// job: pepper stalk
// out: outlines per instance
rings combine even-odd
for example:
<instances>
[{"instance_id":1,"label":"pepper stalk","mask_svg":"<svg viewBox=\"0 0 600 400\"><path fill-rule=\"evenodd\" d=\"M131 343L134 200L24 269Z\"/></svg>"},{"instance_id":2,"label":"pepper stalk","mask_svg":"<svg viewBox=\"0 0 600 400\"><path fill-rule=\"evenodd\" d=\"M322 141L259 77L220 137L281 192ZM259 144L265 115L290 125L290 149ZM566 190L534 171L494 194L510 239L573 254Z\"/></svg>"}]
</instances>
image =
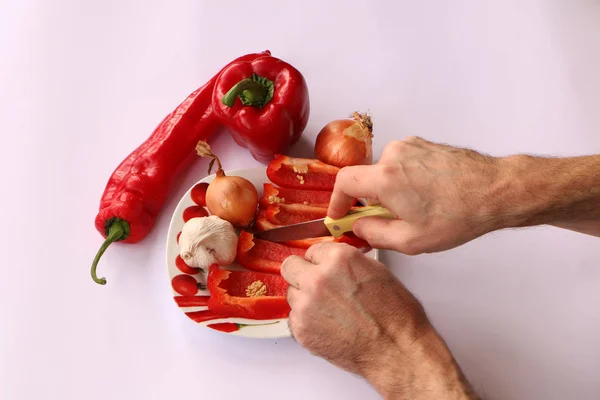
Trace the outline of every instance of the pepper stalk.
<instances>
[{"instance_id":1,"label":"pepper stalk","mask_svg":"<svg viewBox=\"0 0 600 400\"><path fill-rule=\"evenodd\" d=\"M100 259L106 250L112 243L126 239L129 235L130 231L130 224L126 221L116 217L108 220L106 222L105 228L106 238L95 257L91 269L91 277L97 284L104 285L106 284L106 277L98 278L96 270Z\"/></svg>"},{"instance_id":2,"label":"pepper stalk","mask_svg":"<svg viewBox=\"0 0 600 400\"><path fill-rule=\"evenodd\" d=\"M254 74L249 78L247 78L240 81L229 90L223 97L221 101L225 105L229 107L233 107L235 103L235 98L238 97L241 101L243 105L262 108L273 98L274 90L274 84L270 79Z\"/></svg>"}]
</instances>

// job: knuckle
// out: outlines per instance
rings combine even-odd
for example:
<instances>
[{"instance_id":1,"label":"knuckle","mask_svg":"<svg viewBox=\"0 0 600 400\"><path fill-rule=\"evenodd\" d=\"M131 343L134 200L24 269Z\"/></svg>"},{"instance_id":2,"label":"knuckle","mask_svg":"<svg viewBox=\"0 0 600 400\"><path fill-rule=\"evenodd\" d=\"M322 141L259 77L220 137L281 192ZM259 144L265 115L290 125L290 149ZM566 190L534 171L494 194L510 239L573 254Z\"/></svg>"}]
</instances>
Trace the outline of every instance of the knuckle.
<instances>
[{"instance_id":1,"label":"knuckle","mask_svg":"<svg viewBox=\"0 0 600 400\"><path fill-rule=\"evenodd\" d=\"M350 260L354 255L355 248L344 243L340 243L330 248L329 255L332 261L337 262L345 262Z\"/></svg>"},{"instance_id":2,"label":"knuckle","mask_svg":"<svg viewBox=\"0 0 600 400\"><path fill-rule=\"evenodd\" d=\"M293 267L295 261L297 260L298 256L293 255L288 257L282 262L280 269L281 269L281 274L284 275L290 272L290 271Z\"/></svg>"},{"instance_id":3,"label":"knuckle","mask_svg":"<svg viewBox=\"0 0 600 400\"><path fill-rule=\"evenodd\" d=\"M354 178L354 170L351 165L350 167L345 167L339 170L336 176L336 182L335 180L336 185L340 185L340 187L344 187L346 185L351 184L351 183Z\"/></svg>"},{"instance_id":4,"label":"knuckle","mask_svg":"<svg viewBox=\"0 0 600 400\"><path fill-rule=\"evenodd\" d=\"M392 164L393 165L381 165L379 168L379 172L378 176L379 182L379 188L384 192L390 189L394 189L394 187L399 181L399 170L397 166Z\"/></svg>"},{"instance_id":5,"label":"knuckle","mask_svg":"<svg viewBox=\"0 0 600 400\"><path fill-rule=\"evenodd\" d=\"M323 268L314 273L312 281L312 285L314 289L318 292L322 291L323 289L327 287L328 276L326 273L326 268Z\"/></svg>"},{"instance_id":6,"label":"knuckle","mask_svg":"<svg viewBox=\"0 0 600 400\"><path fill-rule=\"evenodd\" d=\"M384 149L384 153L387 154L396 154L402 152L402 150L406 148L407 144L405 141L397 140L396 140L387 144Z\"/></svg>"},{"instance_id":7,"label":"knuckle","mask_svg":"<svg viewBox=\"0 0 600 400\"><path fill-rule=\"evenodd\" d=\"M361 234L368 243L375 244L379 247L385 248L389 248L392 239L387 235L386 235L380 231L373 229L369 229L369 227L365 225L365 227L361 232Z\"/></svg>"},{"instance_id":8,"label":"knuckle","mask_svg":"<svg viewBox=\"0 0 600 400\"><path fill-rule=\"evenodd\" d=\"M380 167L379 176L381 176L383 180L389 180L394 178L397 174L397 167L394 165L381 165Z\"/></svg>"},{"instance_id":9,"label":"knuckle","mask_svg":"<svg viewBox=\"0 0 600 400\"><path fill-rule=\"evenodd\" d=\"M407 137L403 140L407 143L419 143L424 142L424 139L420 137L415 135L412 135Z\"/></svg>"}]
</instances>

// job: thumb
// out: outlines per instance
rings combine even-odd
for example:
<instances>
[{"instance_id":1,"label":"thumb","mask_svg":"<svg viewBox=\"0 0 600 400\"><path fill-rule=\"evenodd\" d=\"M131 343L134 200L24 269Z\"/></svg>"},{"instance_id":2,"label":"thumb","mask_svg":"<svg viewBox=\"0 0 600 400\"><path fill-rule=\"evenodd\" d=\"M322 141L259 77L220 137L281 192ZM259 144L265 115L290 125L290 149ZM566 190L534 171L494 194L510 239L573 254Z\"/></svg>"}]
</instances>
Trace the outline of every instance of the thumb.
<instances>
[{"instance_id":1,"label":"thumb","mask_svg":"<svg viewBox=\"0 0 600 400\"><path fill-rule=\"evenodd\" d=\"M415 245L415 237L414 230L408 222L397 219L390 219L375 217L363 217L354 222L353 231L356 235L369 243L373 248L393 250L410 255L415 255L421 252Z\"/></svg>"}]
</instances>

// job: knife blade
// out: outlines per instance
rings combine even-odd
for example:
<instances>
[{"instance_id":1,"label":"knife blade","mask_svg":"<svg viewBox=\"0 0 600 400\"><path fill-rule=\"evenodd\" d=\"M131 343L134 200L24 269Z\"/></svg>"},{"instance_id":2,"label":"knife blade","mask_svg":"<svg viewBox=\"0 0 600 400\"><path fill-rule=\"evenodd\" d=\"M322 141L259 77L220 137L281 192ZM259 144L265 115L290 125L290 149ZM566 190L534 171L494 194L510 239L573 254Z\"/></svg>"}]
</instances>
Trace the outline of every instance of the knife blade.
<instances>
[{"instance_id":1,"label":"knife blade","mask_svg":"<svg viewBox=\"0 0 600 400\"><path fill-rule=\"evenodd\" d=\"M357 207L349 212L347 215L339 219L333 219L328 217L324 218L268 230L260 232L254 235L255 238L276 242L281 242L326 236L333 236L337 238L341 237L344 233L352 231L353 223L358 219L365 217L379 217L391 219L396 218L389 210L381 206L373 206Z\"/></svg>"}]
</instances>

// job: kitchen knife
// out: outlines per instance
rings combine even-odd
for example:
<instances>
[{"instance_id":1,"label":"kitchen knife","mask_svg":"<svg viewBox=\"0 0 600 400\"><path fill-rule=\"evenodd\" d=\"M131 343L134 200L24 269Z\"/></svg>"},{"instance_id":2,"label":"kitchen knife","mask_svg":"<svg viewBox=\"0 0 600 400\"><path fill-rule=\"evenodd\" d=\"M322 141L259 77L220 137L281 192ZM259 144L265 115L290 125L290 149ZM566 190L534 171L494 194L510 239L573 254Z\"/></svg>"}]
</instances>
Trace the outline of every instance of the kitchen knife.
<instances>
[{"instance_id":1,"label":"kitchen knife","mask_svg":"<svg viewBox=\"0 0 600 400\"><path fill-rule=\"evenodd\" d=\"M391 219L396 218L389 210L381 206L377 205L376 206L356 207L350 211L347 215L339 219L333 219L328 217L320 219L272 229L254 234L255 238L267 240L275 242L281 242L326 236L331 236L338 238L347 232L351 232L354 221L364 217L379 217Z\"/></svg>"}]
</instances>

